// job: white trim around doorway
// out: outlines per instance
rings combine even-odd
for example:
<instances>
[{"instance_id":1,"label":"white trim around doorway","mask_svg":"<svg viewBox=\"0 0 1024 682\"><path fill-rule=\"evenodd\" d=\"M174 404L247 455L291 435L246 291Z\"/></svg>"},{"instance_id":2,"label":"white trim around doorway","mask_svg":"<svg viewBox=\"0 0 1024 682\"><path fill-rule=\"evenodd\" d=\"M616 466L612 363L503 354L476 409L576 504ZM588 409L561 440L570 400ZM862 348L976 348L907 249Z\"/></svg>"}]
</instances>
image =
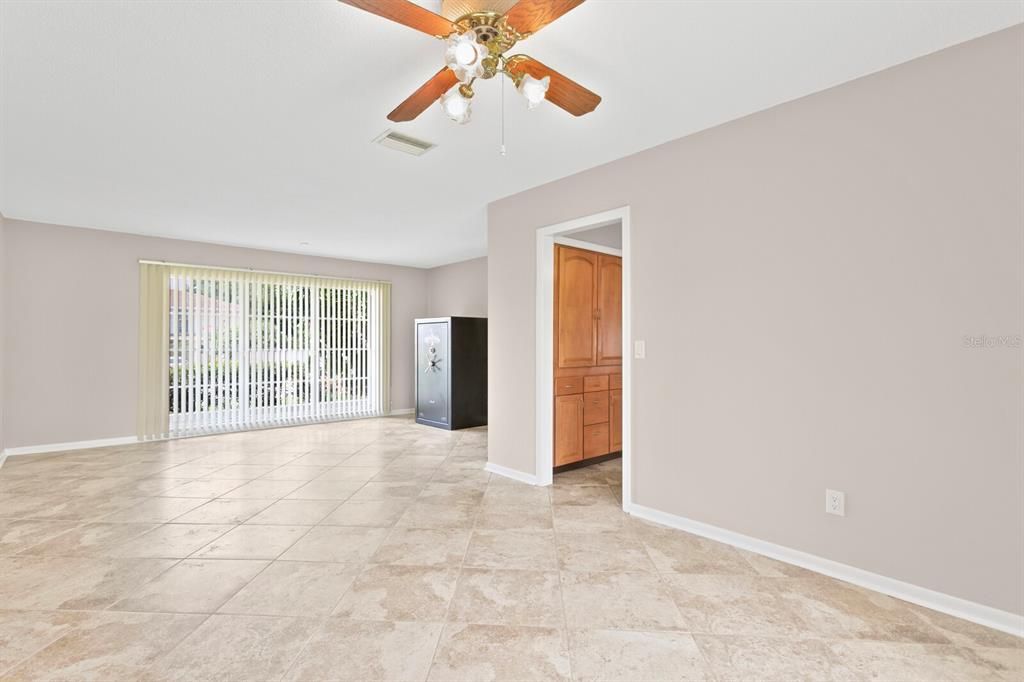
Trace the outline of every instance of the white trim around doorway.
<instances>
[{"instance_id":1,"label":"white trim around doorway","mask_svg":"<svg viewBox=\"0 0 1024 682\"><path fill-rule=\"evenodd\" d=\"M623 386L622 502L624 511L632 506L632 458L631 417L632 395L631 309L630 216L629 205L600 213L540 228L536 232L537 275L536 290L536 460L535 480L537 485L551 485L553 477L553 412L554 408L553 381L554 366L553 353L554 245L573 233L615 223L621 224L623 269L622 362ZM580 242L582 247L597 251L603 250L599 245Z\"/></svg>"}]
</instances>

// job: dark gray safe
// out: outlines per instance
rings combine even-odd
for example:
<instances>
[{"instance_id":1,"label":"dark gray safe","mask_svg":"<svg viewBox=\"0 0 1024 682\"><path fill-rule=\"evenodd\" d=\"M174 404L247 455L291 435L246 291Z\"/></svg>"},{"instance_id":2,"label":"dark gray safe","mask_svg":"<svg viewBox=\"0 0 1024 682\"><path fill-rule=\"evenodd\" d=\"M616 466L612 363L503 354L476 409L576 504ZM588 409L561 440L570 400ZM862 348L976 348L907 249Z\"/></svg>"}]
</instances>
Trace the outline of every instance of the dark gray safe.
<instances>
[{"instance_id":1,"label":"dark gray safe","mask_svg":"<svg viewBox=\"0 0 1024 682\"><path fill-rule=\"evenodd\" d=\"M421 424L452 430L487 425L487 319L468 317L421 318L415 321L416 355L416 421Z\"/></svg>"}]
</instances>

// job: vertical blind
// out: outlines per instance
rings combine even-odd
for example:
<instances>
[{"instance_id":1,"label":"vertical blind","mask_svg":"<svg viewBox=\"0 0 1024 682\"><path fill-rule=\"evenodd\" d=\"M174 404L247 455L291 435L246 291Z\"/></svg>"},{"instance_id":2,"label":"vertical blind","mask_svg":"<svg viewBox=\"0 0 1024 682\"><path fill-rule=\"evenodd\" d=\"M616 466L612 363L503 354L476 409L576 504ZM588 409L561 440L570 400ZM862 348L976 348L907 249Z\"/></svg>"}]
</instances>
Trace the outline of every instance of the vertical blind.
<instances>
[{"instance_id":1,"label":"vertical blind","mask_svg":"<svg viewBox=\"0 0 1024 682\"><path fill-rule=\"evenodd\" d=\"M140 380L138 434L142 440L386 414L390 405L390 283L338 279L142 262L140 266Z\"/></svg>"}]
</instances>

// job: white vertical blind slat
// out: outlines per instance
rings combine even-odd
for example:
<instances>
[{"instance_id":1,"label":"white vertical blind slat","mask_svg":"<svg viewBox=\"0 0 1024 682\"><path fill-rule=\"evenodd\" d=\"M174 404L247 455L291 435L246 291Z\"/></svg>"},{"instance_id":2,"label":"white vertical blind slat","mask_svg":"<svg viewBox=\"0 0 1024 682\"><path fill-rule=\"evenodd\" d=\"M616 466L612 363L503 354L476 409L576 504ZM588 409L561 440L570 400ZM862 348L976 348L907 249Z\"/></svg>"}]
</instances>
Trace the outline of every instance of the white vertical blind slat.
<instances>
[{"instance_id":1,"label":"white vertical blind slat","mask_svg":"<svg viewBox=\"0 0 1024 682\"><path fill-rule=\"evenodd\" d=\"M195 282L191 275L186 275L186 291L188 295L188 339L189 357L188 361L189 381L189 408L187 414L187 427L190 432L196 425L196 417L198 413L196 388L198 363L196 355L198 346L197 323L198 302L194 288Z\"/></svg>"},{"instance_id":2,"label":"white vertical blind slat","mask_svg":"<svg viewBox=\"0 0 1024 682\"><path fill-rule=\"evenodd\" d=\"M208 392L208 332L209 296L207 280L201 279L201 291L199 299L200 304L199 325L199 335L200 339L198 344L199 358L199 423L202 430L206 429Z\"/></svg>"}]
</instances>

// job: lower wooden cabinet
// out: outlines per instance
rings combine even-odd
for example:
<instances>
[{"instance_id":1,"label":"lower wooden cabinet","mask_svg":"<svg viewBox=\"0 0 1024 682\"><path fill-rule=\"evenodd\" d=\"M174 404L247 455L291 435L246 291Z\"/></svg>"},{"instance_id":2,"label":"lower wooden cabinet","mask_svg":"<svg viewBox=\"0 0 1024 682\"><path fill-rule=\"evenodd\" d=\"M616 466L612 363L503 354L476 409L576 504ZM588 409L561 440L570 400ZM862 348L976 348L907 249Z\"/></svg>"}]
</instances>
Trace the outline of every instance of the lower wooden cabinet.
<instances>
[{"instance_id":1,"label":"lower wooden cabinet","mask_svg":"<svg viewBox=\"0 0 1024 682\"><path fill-rule=\"evenodd\" d=\"M584 404L584 418L583 425L588 425L601 423L605 423L609 421L609 391L599 391L601 392L587 393L583 394Z\"/></svg>"},{"instance_id":2,"label":"lower wooden cabinet","mask_svg":"<svg viewBox=\"0 0 1024 682\"><path fill-rule=\"evenodd\" d=\"M611 451L620 451L622 448L622 389L616 389L609 392L610 414L610 447Z\"/></svg>"},{"instance_id":3,"label":"lower wooden cabinet","mask_svg":"<svg viewBox=\"0 0 1024 682\"><path fill-rule=\"evenodd\" d=\"M609 425L606 421L605 423L589 425L585 426L583 432L583 454L584 458L595 457L607 454L611 451L609 447Z\"/></svg>"},{"instance_id":4,"label":"lower wooden cabinet","mask_svg":"<svg viewBox=\"0 0 1024 682\"><path fill-rule=\"evenodd\" d=\"M598 457L621 450L622 444L622 388L607 390L609 386L621 386L621 375L595 375L586 377L581 382L580 377L557 377L555 381L554 440L554 466L561 466L589 458ZM564 394L574 389L578 392Z\"/></svg>"},{"instance_id":5,"label":"lower wooden cabinet","mask_svg":"<svg viewBox=\"0 0 1024 682\"><path fill-rule=\"evenodd\" d=\"M555 396L554 425L554 465L559 466L581 460L584 455L583 430L584 414L584 400L582 394Z\"/></svg>"}]
</instances>

